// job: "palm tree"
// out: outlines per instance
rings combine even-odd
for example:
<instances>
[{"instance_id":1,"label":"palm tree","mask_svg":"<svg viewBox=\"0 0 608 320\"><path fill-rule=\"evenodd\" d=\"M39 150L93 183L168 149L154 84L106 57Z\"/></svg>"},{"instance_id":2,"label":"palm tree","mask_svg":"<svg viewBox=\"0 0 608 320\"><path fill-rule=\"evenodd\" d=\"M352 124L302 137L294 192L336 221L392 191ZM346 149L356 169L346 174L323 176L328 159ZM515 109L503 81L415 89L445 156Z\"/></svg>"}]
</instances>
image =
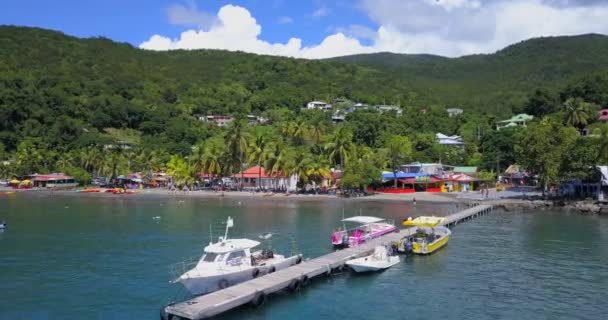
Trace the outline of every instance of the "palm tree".
<instances>
[{"instance_id":1,"label":"palm tree","mask_svg":"<svg viewBox=\"0 0 608 320\"><path fill-rule=\"evenodd\" d=\"M192 174L192 168L185 159L179 156L172 156L170 160L167 164L167 173L171 175L175 184L179 186L190 186L194 180Z\"/></svg>"},{"instance_id":2,"label":"palm tree","mask_svg":"<svg viewBox=\"0 0 608 320\"><path fill-rule=\"evenodd\" d=\"M294 157L293 150L285 145L281 140L272 144L269 148L269 152L268 157L265 163L265 168L268 175L277 178L281 176L281 175L288 176L293 173L294 163Z\"/></svg>"},{"instance_id":3,"label":"palm tree","mask_svg":"<svg viewBox=\"0 0 608 320\"><path fill-rule=\"evenodd\" d=\"M76 160L73 154L69 152L68 152L61 154L61 155L58 159L56 164L56 168L60 171L64 172L66 169L74 166L76 162Z\"/></svg>"},{"instance_id":4,"label":"palm tree","mask_svg":"<svg viewBox=\"0 0 608 320\"><path fill-rule=\"evenodd\" d=\"M117 177L125 171L127 161L125 157L121 152L114 150L107 152L104 158L100 168L99 169L99 173L103 175L104 177L108 178L108 181L111 181Z\"/></svg>"},{"instance_id":5,"label":"palm tree","mask_svg":"<svg viewBox=\"0 0 608 320\"><path fill-rule=\"evenodd\" d=\"M224 170L227 156L224 141L221 137L214 137L197 146L193 158L193 168L196 173L205 173L215 177L216 176L221 176Z\"/></svg>"},{"instance_id":6,"label":"palm tree","mask_svg":"<svg viewBox=\"0 0 608 320\"><path fill-rule=\"evenodd\" d=\"M309 135L311 139L314 144L319 144L321 141L322 137L324 133L324 128L322 124L318 123L311 126L310 125Z\"/></svg>"},{"instance_id":7,"label":"palm tree","mask_svg":"<svg viewBox=\"0 0 608 320\"><path fill-rule=\"evenodd\" d=\"M580 98L569 98L564 104L563 106L565 110L565 123L578 129L581 130L587 125L590 119L590 104L586 102Z\"/></svg>"},{"instance_id":8,"label":"palm tree","mask_svg":"<svg viewBox=\"0 0 608 320\"><path fill-rule=\"evenodd\" d=\"M246 130L245 126L245 122L241 119L235 119L231 124L226 133L225 140L228 149L228 153L231 159L232 171L237 168L242 172L243 170L243 161L246 155L249 138L249 134ZM243 179L241 179L241 189L242 187L242 183ZM238 162L238 166L234 165Z\"/></svg>"},{"instance_id":9,"label":"palm tree","mask_svg":"<svg viewBox=\"0 0 608 320\"><path fill-rule=\"evenodd\" d=\"M310 128L306 122L302 120L298 120L300 121L295 122L293 126L292 138L293 138L295 146L296 145L302 145L309 135Z\"/></svg>"},{"instance_id":10,"label":"palm tree","mask_svg":"<svg viewBox=\"0 0 608 320\"><path fill-rule=\"evenodd\" d=\"M81 166L86 170L94 174L98 174L98 172L102 166L104 159L103 154L98 147L90 147L82 150L79 157Z\"/></svg>"},{"instance_id":11,"label":"palm tree","mask_svg":"<svg viewBox=\"0 0 608 320\"><path fill-rule=\"evenodd\" d=\"M296 160L295 165L293 169L293 173L298 175L300 182L304 185L310 182L318 183L324 178L331 178L331 171L329 167L329 164L326 160L319 156L309 155L311 154L304 153L304 155Z\"/></svg>"},{"instance_id":12,"label":"palm tree","mask_svg":"<svg viewBox=\"0 0 608 320\"><path fill-rule=\"evenodd\" d=\"M200 143L194 147L194 151L190 158L192 162L192 166L195 173L196 174L204 173L205 165L205 143Z\"/></svg>"},{"instance_id":13,"label":"palm tree","mask_svg":"<svg viewBox=\"0 0 608 320\"><path fill-rule=\"evenodd\" d=\"M352 141L353 137L352 132L345 127L340 125L329 139L329 141L325 147L330 163L335 164L339 164L342 171L348 160L350 155L354 149L354 145ZM335 160L339 158L339 161Z\"/></svg>"},{"instance_id":14,"label":"palm tree","mask_svg":"<svg viewBox=\"0 0 608 320\"><path fill-rule=\"evenodd\" d=\"M294 122L290 121L289 122L285 122L281 124L280 130L283 135L283 136L292 137L295 130L294 127Z\"/></svg>"},{"instance_id":15,"label":"palm tree","mask_svg":"<svg viewBox=\"0 0 608 320\"><path fill-rule=\"evenodd\" d=\"M262 132L257 132L253 138L250 142L248 146L248 151L249 155L248 160L251 163L256 163L259 167L257 186L259 189L261 186L261 175L262 167L266 161L269 157L268 146L269 148L269 140L266 134Z\"/></svg>"}]
</instances>

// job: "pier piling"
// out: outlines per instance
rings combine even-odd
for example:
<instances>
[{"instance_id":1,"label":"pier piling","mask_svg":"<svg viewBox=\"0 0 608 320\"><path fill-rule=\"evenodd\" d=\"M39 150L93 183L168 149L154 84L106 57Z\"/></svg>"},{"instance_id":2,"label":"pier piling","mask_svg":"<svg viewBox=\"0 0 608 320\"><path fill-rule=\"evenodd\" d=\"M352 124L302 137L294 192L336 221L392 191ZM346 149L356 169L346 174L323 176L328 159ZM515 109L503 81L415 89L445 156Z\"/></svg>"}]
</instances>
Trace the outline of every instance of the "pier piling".
<instances>
[{"instance_id":1,"label":"pier piling","mask_svg":"<svg viewBox=\"0 0 608 320\"><path fill-rule=\"evenodd\" d=\"M326 255L303 262L285 269L250 280L209 294L166 306L161 313L161 320L179 320L183 319L196 320L208 318L238 307L248 304L258 307L263 305L269 295L282 291L294 292L301 290L312 279L321 275L327 275L343 271L346 261L369 254L380 243L390 243L415 234L417 228L401 229L397 232L387 234L355 247L348 248L330 253ZM448 215L441 225L452 227L460 222L469 220L492 211L494 206L469 203L467 209Z\"/></svg>"}]
</instances>

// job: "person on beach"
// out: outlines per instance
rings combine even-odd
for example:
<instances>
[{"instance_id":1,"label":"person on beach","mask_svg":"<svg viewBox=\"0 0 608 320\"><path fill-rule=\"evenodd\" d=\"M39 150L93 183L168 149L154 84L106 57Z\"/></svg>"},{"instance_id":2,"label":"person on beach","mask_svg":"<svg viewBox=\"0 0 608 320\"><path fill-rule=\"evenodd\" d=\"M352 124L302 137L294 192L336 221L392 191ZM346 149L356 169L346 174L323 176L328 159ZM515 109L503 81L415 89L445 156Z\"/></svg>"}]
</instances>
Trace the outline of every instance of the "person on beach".
<instances>
[{"instance_id":1,"label":"person on beach","mask_svg":"<svg viewBox=\"0 0 608 320\"><path fill-rule=\"evenodd\" d=\"M413 205L416 206L416 199L414 196L413 201Z\"/></svg>"}]
</instances>

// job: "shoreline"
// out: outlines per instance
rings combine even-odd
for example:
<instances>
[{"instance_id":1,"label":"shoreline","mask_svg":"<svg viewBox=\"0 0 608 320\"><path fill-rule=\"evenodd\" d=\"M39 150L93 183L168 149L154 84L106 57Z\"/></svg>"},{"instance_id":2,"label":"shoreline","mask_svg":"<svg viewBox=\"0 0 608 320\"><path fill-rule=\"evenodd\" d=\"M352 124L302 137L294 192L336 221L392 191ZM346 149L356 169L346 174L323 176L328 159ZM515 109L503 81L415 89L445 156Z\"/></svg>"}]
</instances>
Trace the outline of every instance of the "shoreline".
<instances>
[{"instance_id":1,"label":"shoreline","mask_svg":"<svg viewBox=\"0 0 608 320\"><path fill-rule=\"evenodd\" d=\"M103 192L97 193L84 193L73 190L21 189L12 189L0 188L0 192L4 192L6 197L15 194L57 195L70 197L77 196L81 197L115 199L124 198L139 198L162 197L182 199L224 199L282 201L367 201L406 202L413 203L414 201L427 204L461 205L482 204L489 204L507 211L515 211L538 210L543 211L550 210L587 215L608 216L608 203L601 203L597 201L583 200L547 200L513 197L481 199L473 197L469 194L464 198L462 194L452 193L445 194L427 193L403 194L385 194L379 193L362 197L346 198L333 195L303 194L287 194L277 193L273 194L256 192L236 191L226 191L222 192L210 191L170 191L166 189L143 189L131 194L115 194Z\"/></svg>"},{"instance_id":2,"label":"shoreline","mask_svg":"<svg viewBox=\"0 0 608 320\"><path fill-rule=\"evenodd\" d=\"M8 192L16 194L47 194L67 196L92 197L119 198L156 197L160 196L164 197L179 198L203 198L207 199L211 198L242 199L260 199L272 201L287 201L291 200L302 201L319 201L323 200L360 201L372 200L373 201L408 202L413 202L415 198L417 202L430 203L455 204L467 202L453 197L445 196L434 194L405 194L401 195L385 194L377 194L361 197L341 197L334 195L304 194L262 193L261 192L229 191L220 192L212 191L170 191L166 189L153 189L135 190L135 193L127 194L115 194L103 192L93 193L85 193L72 190L18 189L2 189L1 192Z\"/></svg>"}]
</instances>

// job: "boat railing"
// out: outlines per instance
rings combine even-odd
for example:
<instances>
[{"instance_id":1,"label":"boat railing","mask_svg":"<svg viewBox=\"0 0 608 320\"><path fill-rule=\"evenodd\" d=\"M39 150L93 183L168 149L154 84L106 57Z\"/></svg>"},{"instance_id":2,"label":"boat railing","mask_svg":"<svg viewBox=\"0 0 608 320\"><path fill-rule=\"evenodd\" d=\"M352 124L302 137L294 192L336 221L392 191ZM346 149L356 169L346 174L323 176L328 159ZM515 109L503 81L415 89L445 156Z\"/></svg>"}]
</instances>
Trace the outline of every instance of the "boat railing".
<instances>
[{"instance_id":1,"label":"boat railing","mask_svg":"<svg viewBox=\"0 0 608 320\"><path fill-rule=\"evenodd\" d=\"M188 271L192 270L196 265L198 262L198 257L193 256L186 259L180 262L175 263L170 265L169 267L172 278L172 280L178 279L179 277Z\"/></svg>"}]
</instances>

